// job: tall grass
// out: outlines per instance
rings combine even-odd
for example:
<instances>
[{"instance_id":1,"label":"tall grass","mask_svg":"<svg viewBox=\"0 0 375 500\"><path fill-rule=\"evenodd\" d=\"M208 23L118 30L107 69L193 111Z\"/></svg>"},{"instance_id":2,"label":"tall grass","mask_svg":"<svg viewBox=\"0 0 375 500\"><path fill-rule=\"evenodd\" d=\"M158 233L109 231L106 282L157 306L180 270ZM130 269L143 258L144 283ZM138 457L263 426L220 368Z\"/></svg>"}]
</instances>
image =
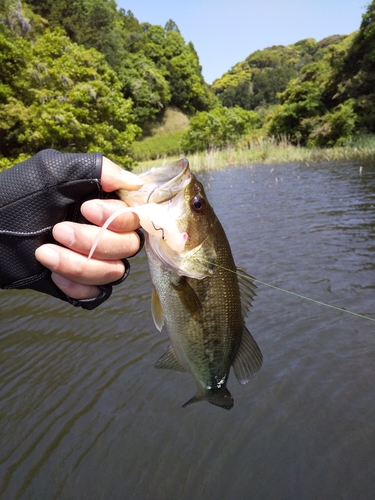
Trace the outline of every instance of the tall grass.
<instances>
[{"instance_id":1,"label":"tall grass","mask_svg":"<svg viewBox=\"0 0 375 500\"><path fill-rule=\"evenodd\" d=\"M235 166L262 163L266 164L275 163L303 163L307 164L319 162L365 160L375 160L375 136L362 136L343 147L325 148L306 148L292 145L286 138L279 140L272 138L258 138L241 147L230 146L223 150L213 149L188 155L189 162L193 170L208 169L220 169L229 166ZM176 160L184 154L176 155L163 155L158 160L142 162L142 166L135 167L137 172L153 166L158 166Z\"/></svg>"}]
</instances>

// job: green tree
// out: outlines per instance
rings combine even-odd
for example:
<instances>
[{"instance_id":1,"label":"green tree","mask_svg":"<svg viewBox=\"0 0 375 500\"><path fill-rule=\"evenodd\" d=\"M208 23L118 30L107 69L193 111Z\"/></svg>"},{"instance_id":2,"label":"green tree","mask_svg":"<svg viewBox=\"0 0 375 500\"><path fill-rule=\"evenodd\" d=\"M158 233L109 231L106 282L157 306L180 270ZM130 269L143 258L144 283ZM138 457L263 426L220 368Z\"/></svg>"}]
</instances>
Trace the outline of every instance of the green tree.
<instances>
[{"instance_id":1,"label":"green tree","mask_svg":"<svg viewBox=\"0 0 375 500\"><path fill-rule=\"evenodd\" d=\"M333 108L334 110L318 117L315 121L314 126L310 134L307 142L307 146L314 147L337 146L344 145L354 135L356 127L358 121L358 117L354 110L355 101L351 99Z\"/></svg>"},{"instance_id":2,"label":"green tree","mask_svg":"<svg viewBox=\"0 0 375 500\"><path fill-rule=\"evenodd\" d=\"M355 101L351 99L342 100L340 96L340 91L335 81L335 75L343 65L352 37L344 37L339 43L330 45L323 58L302 68L299 77L290 81L285 91L279 95L281 104L274 111L269 118L268 125L268 132L275 136L287 136L293 143L310 146L327 146L340 145L352 137L357 127L358 119L355 109Z\"/></svg>"},{"instance_id":3,"label":"green tree","mask_svg":"<svg viewBox=\"0 0 375 500\"><path fill-rule=\"evenodd\" d=\"M29 40L41 35L45 30L47 22L40 16L34 13L30 7L25 3L23 3L19 0L2 0L0 3L0 27L0 32L8 37L12 35L24 38Z\"/></svg>"},{"instance_id":4,"label":"green tree","mask_svg":"<svg viewBox=\"0 0 375 500\"><path fill-rule=\"evenodd\" d=\"M368 5L366 12L363 16L359 31L355 33L351 38L351 42L344 54L344 57L339 58L339 64L332 61L334 71L331 84L329 90L329 97L342 104L349 100L354 99L353 109L357 115L357 129L364 132L375 133L375 89L374 85L375 51L375 0Z\"/></svg>"},{"instance_id":5,"label":"green tree","mask_svg":"<svg viewBox=\"0 0 375 500\"><path fill-rule=\"evenodd\" d=\"M94 48L104 54L107 61L116 72L123 86L124 97L131 98L134 103L135 119L139 125L146 128L164 112L166 106L170 104L190 113L200 110L206 110L217 105L217 100L203 78L198 56L192 43L186 44L175 22L169 19L165 27L138 22L131 11L117 10L116 0L27 0L35 12L47 19L51 28L62 27L73 41L87 48Z\"/></svg>"},{"instance_id":6,"label":"green tree","mask_svg":"<svg viewBox=\"0 0 375 500\"><path fill-rule=\"evenodd\" d=\"M253 84L250 79L247 81L242 81L235 86L229 86L224 89L219 98L223 105L223 106L228 107L240 106L244 109L252 109L253 107L251 104L254 93L253 88Z\"/></svg>"},{"instance_id":7,"label":"green tree","mask_svg":"<svg viewBox=\"0 0 375 500\"><path fill-rule=\"evenodd\" d=\"M0 65L1 69L0 76L0 158L8 154L12 148L10 137L17 134L16 123L19 118L18 115L19 108L22 107L22 97L27 92L28 82L26 75L26 70L31 51L29 42L20 37L15 36L11 34L10 30L4 30L3 34L0 30ZM8 113L3 112L7 107ZM13 107L8 105L12 103Z\"/></svg>"},{"instance_id":8,"label":"green tree","mask_svg":"<svg viewBox=\"0 0 375 500\"><path fill-rule=\"evenodd\" d=\"M132 161L129 155L130 146L139 130L132 122L132 102L124 99L121 90L121 85L115 73L104 60L104 56L93 49L87 50L71 42L61 30L48 31L33 44L23 51L23 57L18 78L26 83L20 88L13 87L12 95L8 92L0 106L1 156L16 157L21 154L33 154L38 150L48 147L53 147L61 151L80 152L100 151L128 167ZM19 42L15 41L12 50L16 50Z\"/></svg>"},{"instance_id":9,"label":"green tree","mask_svg":"<svg viewBox=\"0 0 375 500\"><path fill-rule=\"evenodd\" d=\"M301 40L294 44L287 46L280 45L269 47L263 50L259 50L249 55L246 60L236 65L219 79L215 80L212 85L213 90L223 104L228 107L237 105L250 110L271 107L279 102L279 94L285 91L290 80L298 77L299 71L308 64L319 61L328 53L330 46L339 42L346 37L334 36L325 39L318 43L312 38Z\"/></svg>"},{"instance_id":10,"label":"green tree","mask_svg":"<svg viewBox=\"0 0 375 500\"><path fill-rule=\"evenodd\" d=\"M115 0L27 0L35 12L47 19L50 28L61 27L66 31L71 40L88 48L94 48L104 54L108 63L115 69L118 69L124 56L124 46L122 34L121 13L117 11L117 5Z\"/></svg>"},{"instance_id":11,"label":"green tree","mask_svg":"<svg viewBox=\"0 0 375 500\"><path fill-rule=\"evenodd\" d=\"M123 92L125 96L131 98L134 104L134 116L136 123L144 127L151 121L152 123L164 108L167 106L171 99L170 85L162 74L153 61L147 58L142 54L129 54L119 72L119 77L123 87Z\"/></svg>"},{"instance_id":12,"label":"green tree","mask_svg":"<svg viewBox=\"0 0 375 500\"><path fill-rule=\"evenodd\" d=\"M314 63L306 67L306 72L300 79L292 79L287 86L286 90L279 95L281 103L271 115L269 119L269 134L276 136L287 136L293 143L302 144L306 144L313 129L315 122L315 118L323 114L326 110L322 101L322 91L324 87L320 84L320 80L323 74L328 72L330 67L321 62Z\"/></svg>"},{"instance_id":13,"label":"green tree","mask_svg":"<svg viewBox=\"0 0 375 500\"><path fill-rule=\"evenodd\" d=\"M241 62L236 64L232 69L222 75L222 77L215 80L212 84L212 89L216 94L220 94L230 87L236 87L240 84L251 80L252 73L250 68L247 62Z\"/></svg>"},{"instance_id":14,"label":"green tree","mask_svg":"<svg viewBox=\"0 0 375 500\"><path fill-rule=\"evenodd\" d=\"M205 82L201 73L201 69L198 56L192 43L186 44L176 24L170 19L165 28L158 26L145 26L144 44L142 50L146 57L151 59L169 84L171 96L171 105L175 106L184 111L191 113L202 110L207 110L213 107L217 102L213 94Z\"/></svg>"},{"instance_id":15,"label":"green tree","mask_svg":"<svg viewBox=\"0 0 375 500\"><path fill-rule=\"evenodd\" d=\"M261 123L259 115L255 112L251 111L247 111L239 107L228 108L222 107L218 107L208 112L202 112L198 113L191 119L188 130L184 135L182 142L182 147L185 152L203 151L213 147L220 148L225 147L235 142L243 136L260 127Z\"/></svg>"}]
</instances>

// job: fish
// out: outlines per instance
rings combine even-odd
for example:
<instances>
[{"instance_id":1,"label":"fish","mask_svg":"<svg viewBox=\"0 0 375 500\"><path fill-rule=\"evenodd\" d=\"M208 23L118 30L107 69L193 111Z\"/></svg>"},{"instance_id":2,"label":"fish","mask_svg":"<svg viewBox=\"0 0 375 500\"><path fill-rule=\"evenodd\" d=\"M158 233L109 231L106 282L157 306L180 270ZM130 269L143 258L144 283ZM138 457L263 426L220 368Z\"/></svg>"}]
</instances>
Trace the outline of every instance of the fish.
<instances>
[{"instance_id":1,"label":"fish","mask_svg":"<svg viewBox=\"0 0 375 500\"><path fill-rule=\"evenodd\" d=\"M203 186L190 170L189 161L185 158L141 174L144 185L139 191L119 192L119 197L132 207L155 204L162 207L169 222L152 220L152 211L147 225L153 229L146 233L145 246L152 284L151 310L156 328L160 331L165 325L171 345L156 363L155 368L191 373L197 385L196 394L183 405L184 407L200 401L205 401L228 410L234 406L234 400L226 385L231 367L240 384L246 384L261 367L263 358L261 351L246 325L245 320L254 297L256 287L251 277L236 267L228 240L221 224L209 202Z\"/></svg>"}]
</instances>

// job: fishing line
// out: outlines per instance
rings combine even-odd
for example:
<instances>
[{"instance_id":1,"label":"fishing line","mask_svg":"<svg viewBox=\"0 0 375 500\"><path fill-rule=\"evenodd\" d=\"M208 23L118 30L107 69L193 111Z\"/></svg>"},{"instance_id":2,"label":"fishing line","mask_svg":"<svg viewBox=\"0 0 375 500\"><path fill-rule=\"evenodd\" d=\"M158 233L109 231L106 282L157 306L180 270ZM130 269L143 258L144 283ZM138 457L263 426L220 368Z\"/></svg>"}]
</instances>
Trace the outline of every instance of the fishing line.
<instances>
[{"instance_id":1,"label":"fishing line","mask_svg":"<svg viewBox=\"0 0 375 500\"><path fill-rule=\"evenodd\" d=\"M340 307L331 305L326 303L291 291L275 286L254 278L253 281L269 287L289 294L298 297L326 307L350 314L367 320L375 322L375 318L372 318Z\"/></svg>"},{"instance_id":2,"label":"fishing line","mask_svg":"<svg viewBox=\"0 0 375 500\"><path fill-rule=\"evenodd\" d=\"M201 258L200 259L201 261L215 266L225 270L234 274L239 274L244 278L250 281L255 282L274 289L309 301L335 310L356 316L369 321L375 322L375 318L372 318L349 310L320 301L311 298L276 286L257 279L250 276L244 273L240 270L236 271L226 268L217 264L212 263Z\"/></svg>"}]
</instances>

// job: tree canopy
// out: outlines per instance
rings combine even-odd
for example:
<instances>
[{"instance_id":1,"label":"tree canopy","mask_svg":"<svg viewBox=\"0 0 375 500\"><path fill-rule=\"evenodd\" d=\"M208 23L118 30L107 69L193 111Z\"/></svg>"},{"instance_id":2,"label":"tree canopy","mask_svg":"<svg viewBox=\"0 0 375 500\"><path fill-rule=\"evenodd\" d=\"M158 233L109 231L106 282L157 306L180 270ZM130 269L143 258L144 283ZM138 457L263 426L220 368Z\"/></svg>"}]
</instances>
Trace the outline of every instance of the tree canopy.
<instances>
[{"instance_id":1,"label":"tree canopy","mask_svg":"<svg viewBox=\"0 0 375 500\"><path fill-rule=\"evenodd\" d=\"M130 144L140 130L132 121L132 102L123 97L121 86L116 74L106 63L103 55L93 49L84 49L71 41L59 28L52 31L48 30L32 45L21 38L14 38L13 42L0 33L1 61L3 69L0 91L0 154L4 157L15 157L21 154L31 154L41 149L51 147L64 151L101 151L127 166L132 162L128 154ZM14 64L15 58L17 62L16 68Z\"/></svg>"},{"instance_id":2,"label":"tree canopy","mask_svg":"<svg viewBox=\"0 0 375 500\"><path fill-rule=\"evenodd\" d=\"M344 144L358 133L375 133L375 89L373 84L375 63L375 0L367 8L358 31L348 35L334 35L319 41L307 38L287 46L278 45L254 52L215 81L210 88L204 81L198 55L192 42L186 43L176 23L170 19L162 26L139 22L131 11L117 8L116 0L3 0L0 5L0 167L9 165L46 147L54 147L62 151L101 151L124 165L132 166L132 143L136 138L147 135L155 123L161 122L168 106L177 108L191 118L190 126L181 143L186 152L213 147L224 147L244 136L256 133L288 138L292 143L310 146L330 146Z\"/></svg>"},{"instance_id":3,"label":"tree canopy","mask_svg":"<svg viewBox=\"0 0 375 500\"><path fill-rule=\"evenodd\" d=\"M324 39L319 43L311 38L302 40L292 45L286 46L281 45L269 47L263 50L259 50L249 55L245 61L239 63L221 77L213 82L212 89L225 107L238 105L246 109L252 110L262 107L278 104L279 100L278 94L286 89L288 82L293 78L297 77L301 68L308 64L321 59L325 54L330 45L338 42L343 37L335 36Z\"/></svg>"},{"instance_id":4,"label":"tree canopy","mask_svg":"<svg viewBox=\"0 0 375 500\"><path fill-rule=\"evenodd\" d=\"M71 40L87 48L94 48L102 53L111 67L115 70L123 86L124 96L132 99L134 106L134 119L141 126L159 116L168 104L175 106L189 113L210 109L216 102L215 97L203 78L198 56L192 43L186 44L175 22L170 19L164 27L147 23L139 23L131 11L118 10L115 0L27 0L33 10L47 20L51 29L58 26L64 29Z\"/></svg>"},{"instance_id":5,"label":"tree canopy","mask_svg":"<svg viewBox=\"0 0 375 500\"><path fill-rule=\"evenodd\" d=\"M169 20L164 27L139 22L130 11L118 9L115 0L4 0L0 5L0 62L2 70L0 74L0 167L45 147L55 147L62 151L88 151L99 150L126 165L131 165L131 143L156 120L160 118L169 104L189 114L209 109L217 104L216 98L203 78L197 54L192 43L186 43L173 20Z\"/></svg>"}]
</instances>

